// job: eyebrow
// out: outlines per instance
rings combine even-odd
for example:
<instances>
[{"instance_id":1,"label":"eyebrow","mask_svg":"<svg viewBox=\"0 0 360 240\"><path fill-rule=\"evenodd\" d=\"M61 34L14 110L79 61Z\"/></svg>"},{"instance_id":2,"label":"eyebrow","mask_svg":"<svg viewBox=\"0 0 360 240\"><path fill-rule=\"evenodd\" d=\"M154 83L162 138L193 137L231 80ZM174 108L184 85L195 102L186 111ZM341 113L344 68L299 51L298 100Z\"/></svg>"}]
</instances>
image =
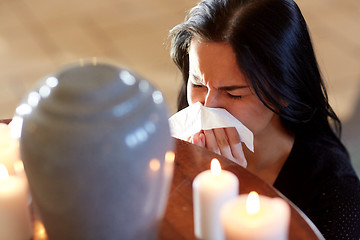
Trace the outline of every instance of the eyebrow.
<instances>
[{"instance_id":1,"label":"eyebrow","mask_svg":"<svg viewBox=\"0 0 360 240\"><path fill-rule=\"evenodd\" d=\"M228 86L223 86L218 88L218 90L231 91L241 89L245 89L250 87L247 85L230 85ZM202 83L201 79L197 76L194 74L190 73L190 74L195 81L199 83Z\"/></svg>"},{"instance_id":2,"label":"eyebrow","mask_svg":"<svg viewBox=\"0 0 360 240\"><path fill-rule=\"evenodd\" d=\"M224 86L217 88L220 90L231 91L241 89L245 89L250 87L248 86L241 86L235 85L231 85L229 86Z\"/></svg>"},{"instance_id":3,"label":"eyebrow","mask_svg":"<svg viewBox=\"0 0 360 240\"><path fill-rule=\"evenodd\" d=\"M197 82L201 83L201 79L196 75L192 73L189 73L189 77L190 76Z\"/></svg>"}]
</instances>

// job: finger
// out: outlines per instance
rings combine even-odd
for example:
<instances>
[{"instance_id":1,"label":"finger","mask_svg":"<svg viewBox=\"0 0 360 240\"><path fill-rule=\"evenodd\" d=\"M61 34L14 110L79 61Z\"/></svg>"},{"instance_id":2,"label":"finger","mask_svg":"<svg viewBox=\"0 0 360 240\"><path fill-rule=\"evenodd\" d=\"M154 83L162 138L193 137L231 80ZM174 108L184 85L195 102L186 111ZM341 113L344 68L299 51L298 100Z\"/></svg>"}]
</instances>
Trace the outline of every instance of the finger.
<instances>
[{"instance_id":1,"label":"finger","mask_svg":"<svg viewBox=\"0 0 360 240\"><path fill-rule=\"evenodd\" d=\"M214 129L214 133L220 150L221 154L222 155L233 161L237 163L245 168L247 166L247 162L244 155L239 135L235 128L227 128L223 129Z\"/></svg>"},{"instance_id":2,"label":"finger","mask_svg":"<svg viewBox=\"0 0 360 240\"><path fill-rule=\"evenodd\" d=\"M233 157L230 146L228 137L226 133L224 128L215 128L217 129L213 129L213 130L221 155L230 159L233 159Z\"/></svg>"},{"instance_id":3,"label":"finger","mask_svg":"<svg viewBox=\"0 0 360 240\"><path fill-rule=\"evenodd\" d=\"M244 167L248 166L247 165L247 163L243 150L239 135L235 128L225 128L226 135L227 135L232 155L238 164L239 164Z\"/></svg>"},{"instance_id":4,"label":"finger","mask_svg":"<svg viewBox=\"0 0 360 240\"><path fill-rule=\"evenodd\" d=\"M203 147L205 147L205 137L203 133L201 132L195 134L194 135L189 137L188 139L188 143L189 142L196 145Z\"/></svg>"},{"instance_id":5,"label":"finger","mask_svg":"<svg viewBox=\"0 0 360 240\"><path fill-rule=\"evenodd\" d=\"M204 130L204 134L205 138L206 148L210 149L209 150L214 152L220 155L221 154L218 146L217 141L215 137L214 133L212 129L208 130Z\"/></svg>"},{"instance_id":6,"label":"finger","mask_svg":"<svg viewBox=\"0 0 360 240\"><path fill-rule=\"evenodd\" d=\"M206 141L205 136L203 132L202 131L199 135L199 139L201 144L200 145L200 146L205 147L206 143Z\"/></svg>"},{"instance_id":7,"label":"finger","mask_svg":"<svg viewBox=\"0 0 360 240\"><path fill-rule=\"evenodd\" d=\"M204 147L205 147L205 137L203 133L201 132L198 133L193 136L193 143L199 146Z\"/></svg>"}]
</instances>

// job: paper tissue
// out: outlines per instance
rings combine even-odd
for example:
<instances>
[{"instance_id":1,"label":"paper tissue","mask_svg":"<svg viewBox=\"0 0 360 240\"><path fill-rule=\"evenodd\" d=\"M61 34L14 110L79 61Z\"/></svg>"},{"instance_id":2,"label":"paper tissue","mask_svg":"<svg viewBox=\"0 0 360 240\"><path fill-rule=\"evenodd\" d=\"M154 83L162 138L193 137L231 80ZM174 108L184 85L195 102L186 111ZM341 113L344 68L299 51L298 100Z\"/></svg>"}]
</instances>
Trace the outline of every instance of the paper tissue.
<instances>
[{"instance_id":1,"label":"paper tissue","mask_svg":"<svg viewBox=\"0 0 360 240\"><path fill-rule=\"evenodd\" d=\"M245 143L245 144L249 150L254 151L253 138L253 133L246 127L237 119L233 116L226 110L221 108L211 108L203 106L200 102L198 102L178 112L169 118L170 131L172 136L179 139L185 140L189 137L203 130L207 130L217 128L235 127L238 132L241 141Z\"/></svg>"}]
</instances>

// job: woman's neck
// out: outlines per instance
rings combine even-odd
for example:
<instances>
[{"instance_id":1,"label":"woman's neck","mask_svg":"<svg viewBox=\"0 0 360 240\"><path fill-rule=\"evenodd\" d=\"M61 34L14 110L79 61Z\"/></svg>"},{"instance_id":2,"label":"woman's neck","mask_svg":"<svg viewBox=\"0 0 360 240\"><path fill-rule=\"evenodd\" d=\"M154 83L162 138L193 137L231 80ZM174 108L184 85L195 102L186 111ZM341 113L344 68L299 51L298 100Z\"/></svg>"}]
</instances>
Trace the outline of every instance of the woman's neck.
<instances>
[{"instance_id":1,"label":"woman's neck","mask_svg":"<svg viewBox=\"0 0 360 240\"><path fill-rule=\"evenodd\" d=\"M289 155L293 146L295 137L294 134L286 129L277 115L276 114L272 120L272 122L267 129L262 132L254 136L254 147L255 151L253 152L250 151L245 147L244 153L248 163L247 169L251 172L263 179L266 183L273 185Z\"/></svg>"}]
</instances>

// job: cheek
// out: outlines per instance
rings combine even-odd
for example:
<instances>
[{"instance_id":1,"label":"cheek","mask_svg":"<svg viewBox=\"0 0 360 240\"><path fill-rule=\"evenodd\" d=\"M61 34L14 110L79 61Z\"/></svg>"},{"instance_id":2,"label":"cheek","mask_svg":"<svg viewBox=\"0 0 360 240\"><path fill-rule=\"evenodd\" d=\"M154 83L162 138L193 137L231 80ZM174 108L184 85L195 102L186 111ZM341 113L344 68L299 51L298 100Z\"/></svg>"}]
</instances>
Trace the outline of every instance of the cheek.
<instances>
[{"instance_id":1,"label":"cheek","mask_svg":"<svg viewBox=\"0 0 360 240\"><path fill-rule=\"evenodd\" d=\"M269 126L274 115L274 114L271 110L267 108L263 105L264 106L260 109L259 109L253 113L254 118L251 118L252 122L251 122L249 127L253 129L253 131L254 135L255 135L261 132L267 128Z\"/></svg>"},{"instance_id":2,"label":"cheek","mask_svg":"<svg viewBox=\"0 0 360 240\"><path fill-rule=\"evenodd\" d=\"M233 115L240 121L248 128L252 131L254 135L264 130L269 124L274 115L274 113L264 105L261 101L257 99L250 99L246 101L245 100L237 104L233 104L231 108L227 110Z\"/></svg>"}]
</instances>

